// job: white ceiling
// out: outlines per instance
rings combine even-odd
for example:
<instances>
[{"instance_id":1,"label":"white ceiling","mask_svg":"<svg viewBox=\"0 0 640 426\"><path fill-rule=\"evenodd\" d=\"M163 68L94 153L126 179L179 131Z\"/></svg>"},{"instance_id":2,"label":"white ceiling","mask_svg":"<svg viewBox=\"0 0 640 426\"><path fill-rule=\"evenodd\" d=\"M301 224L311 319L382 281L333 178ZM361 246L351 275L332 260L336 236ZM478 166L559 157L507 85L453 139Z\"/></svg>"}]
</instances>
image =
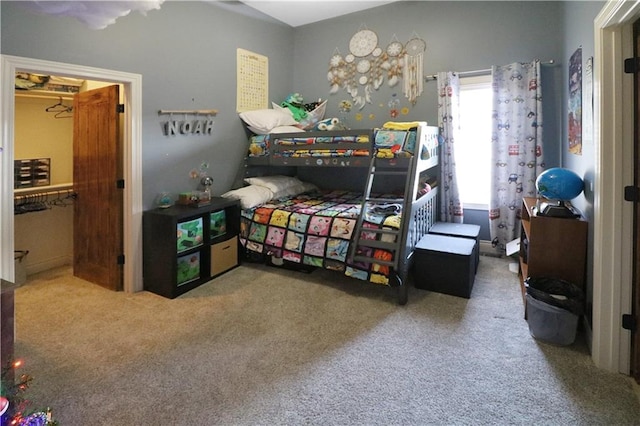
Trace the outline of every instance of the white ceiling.
<instances>
[{"instance_id":1,"label":"white ceiling","mask_svg":"<svg viewBox=\"0 0 640 426\"><path fill-rule=\"evenodd\" d=\"M356 12L403 0L200 0L229 10L255 17L262 18L266 16L277 21L296 27ZM94 0L52 1L33 0L19 2L32 10L53 15L73 16L94 29L101 29L115 22L118 17L125 16L133 10L146 14L147 10L160 9L164 1L179 1L177 0L148 0L142 1L100 2Z\"/></svg>"},{"instance_id":2,"label":"white ceiling","mask_svg":"<svg viewBox=\"0 0 640 426\"><path fill-rule=\"evenodd\" d=\"M375 1L363 0L354 0L350 1L338 0L281 0L277 1L265 0L240 0L242 3L292 27L296 27L372 8L401 0L379 0Z\"/></svg>"}]
</instances>

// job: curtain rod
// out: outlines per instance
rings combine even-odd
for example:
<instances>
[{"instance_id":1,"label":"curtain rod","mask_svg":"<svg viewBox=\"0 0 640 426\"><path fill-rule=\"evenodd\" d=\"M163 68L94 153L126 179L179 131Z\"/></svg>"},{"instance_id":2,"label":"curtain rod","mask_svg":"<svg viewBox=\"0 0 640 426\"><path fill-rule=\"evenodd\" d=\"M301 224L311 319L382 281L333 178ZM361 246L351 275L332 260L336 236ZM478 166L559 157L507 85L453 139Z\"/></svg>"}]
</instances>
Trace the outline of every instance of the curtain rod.
<instances>
[{"instance_id":1,"label":"curtain rod","mask_svg":"<svg viewBox=\"0 0 640 426\"><path fill-rule=\"evenodd\" d=\"M456 73L460 76L469 77L471 76L486 75L491 73L492 69L481 69L483 70L478 70L458 72ZM437 79L437 74L431 74L424 77L425 81L431 81ZM541 65L552 65L556 62L554 60L550 60L546 62L541 62Z\"/></svg>"}]
</instances>

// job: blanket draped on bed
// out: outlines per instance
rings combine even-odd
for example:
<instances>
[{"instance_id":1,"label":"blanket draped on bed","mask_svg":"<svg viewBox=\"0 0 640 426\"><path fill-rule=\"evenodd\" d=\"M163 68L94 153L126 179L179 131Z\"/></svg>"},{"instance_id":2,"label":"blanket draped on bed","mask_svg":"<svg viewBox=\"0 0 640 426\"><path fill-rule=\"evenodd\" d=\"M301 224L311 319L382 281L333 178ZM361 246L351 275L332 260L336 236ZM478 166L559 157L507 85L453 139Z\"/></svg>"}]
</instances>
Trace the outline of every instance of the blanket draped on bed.
<instances>
[{"instance_id":1,"label":"blanket draped on bed","mask_svg":"<svg viewBox=\"0 0 640 426\"><path fill-rule=\"evenodd\" d=\"M295 263L340 271L348 276L380 284L389 285L390 267L374 263L349 262L348 258L350 242L361 210L362 194L344 191L333 191L323 193L317 192L301 194L294 197L283 199L276 203L265 204L252 209L243 210L241 221L241 240L247 250L269 255ZM386 229L399 229L402 212L399 205L386 205L368 209L365 214L363 228ZM386 250L358 247L357 254L388 261L392 260L393 254ZM362 231L362 239L378 239L393 241L394 236Z\"/></svg>"}]
</instances>

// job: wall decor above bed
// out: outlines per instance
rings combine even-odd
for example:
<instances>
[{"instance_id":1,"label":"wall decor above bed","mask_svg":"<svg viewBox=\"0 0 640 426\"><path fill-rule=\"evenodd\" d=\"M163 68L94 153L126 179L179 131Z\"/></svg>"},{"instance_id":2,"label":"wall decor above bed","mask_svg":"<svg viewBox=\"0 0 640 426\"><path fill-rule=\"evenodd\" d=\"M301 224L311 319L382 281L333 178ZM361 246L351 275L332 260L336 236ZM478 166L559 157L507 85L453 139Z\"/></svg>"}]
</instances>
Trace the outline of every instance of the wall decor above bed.
<instances>
[{"instance_id":1,"label":"wall decor above bed","mask_svg":"<svg viewBox=\"0 0 640 426\"><path fill-rule=\"evenodd\" d=\"M379 40L377 34L363 25L351 38L349 42L349 53L343 56L337 46L329 61L329 68L327 76L330 86L330 94L335 94L341 89L346 90L352 98L354 106L361 110L368 104L372 104L372 94L379 89L386 80L388 86L393 87L403 80L403 94L414 106L422 92L424 52L426 51L426 42L415 33L412 38L405 44L401 43L394 34L390 42L384 49L378 45Z\"/></svg>"},{"instance_id":2,"label":"wall decor above bed","mask_svg":"<svg viewBox=\"0 0 640 426\"><path fill-rule=\"evenodd\" d=\"M420 38L414 32L414 38L408 41L405 47L406 54L405 59L405 65L403 71L403 78L404 82L403 89L405 96L414 106L418 97L422 94L423 88L423 71L424 53L426 50L426 42Z\"/></svg>"}]
</instances>

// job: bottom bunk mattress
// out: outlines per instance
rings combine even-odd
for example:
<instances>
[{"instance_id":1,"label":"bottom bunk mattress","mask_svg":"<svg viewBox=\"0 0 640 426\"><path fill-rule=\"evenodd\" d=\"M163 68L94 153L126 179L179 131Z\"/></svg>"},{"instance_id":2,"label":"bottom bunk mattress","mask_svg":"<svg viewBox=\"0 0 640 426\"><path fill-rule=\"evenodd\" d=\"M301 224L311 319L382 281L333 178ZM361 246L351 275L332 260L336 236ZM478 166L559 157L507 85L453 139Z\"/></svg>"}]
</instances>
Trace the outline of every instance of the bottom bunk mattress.
<instances>
[{"instance_id":1,"label":"bottom bunk mattress","mask_svg":"<svg viewBox=\"0 0 640 426\"><path fill-rule=\"evenodd\" d=\"M242 211L240 238L246 250L272 256L296 264L317 267L339 271L350 277L385 285L389 284L392 271L389 266L373 263L349 262L350 246L361 210L363 194L345 191L316 192L314 191L275 201ZM399 229L401 221L401 204L386 204L367 208L363 223L362 239L379 239L392 241L395 236L366 231L366 229ZM358 247L356 254L391 262L393 254L385 250L362 247ZM380 197L390 198L389 193Z\"/></svg>"}]
</instances>

